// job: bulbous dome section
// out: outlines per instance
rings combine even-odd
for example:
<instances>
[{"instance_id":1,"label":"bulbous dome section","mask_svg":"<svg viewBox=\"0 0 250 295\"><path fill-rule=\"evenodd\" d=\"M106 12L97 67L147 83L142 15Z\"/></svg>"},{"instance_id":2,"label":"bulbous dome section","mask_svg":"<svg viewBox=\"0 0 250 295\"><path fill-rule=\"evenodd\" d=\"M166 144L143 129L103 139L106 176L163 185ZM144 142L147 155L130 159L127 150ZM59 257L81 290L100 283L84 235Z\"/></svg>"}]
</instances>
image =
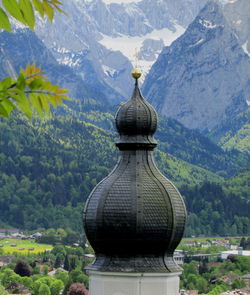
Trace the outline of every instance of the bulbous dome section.
<instances>
[{"instance_id":1,"label":"bulbous dome section","mask_svg":"<svg viewBox=\"0 0 250 295\"><path fill-rule=\"evenodd\" d=\"M85 232L89 241L96 253L96 260L88 269L102 271L145 272L175 272L180 270L173 258L173 252L181 240L185 226L186 214L184 203L180 194L173 184L161 174L155 165L151 155L152 151L143 150L124 151L117 166L107 177L94 188L86 204L84 215Z\"/></svg>"},{"instance_id":2,"label":"bulbous dome section","mask_svg":"<svg viewBox=\"0 0 250 295\"><path fill-rule=\"evenodd\" d=\"M116 116L116 125L121 138L116 144L121 151L119 160L114 170L93 189L86 203L83 218L85 233L96 254L96 260L88 269L96 271L117 272L176 272L180 269L173 259L173 254L183 235L186 219L186 211L184 202L176 187L165 177L161 174L154 162L152 151L156 145L153 136L157 126L157 115L153 107L144 100L138 87L139 71L134 71L133 76L136 80L134 92L130 100L120 107Z\"/></svg>"},{"instance_id":3,"label":"bulbous dome section","mask_svg":"<svg viewBox=\"0 0 250 295\"><path fill-rule=\"evenodd\" d=\"M137 84L137 79L135 88L131 99L121 106L116 115L116 126L118 131L120 135L131 136L151 136L155 133L157 126L157 116L156 112L152 106L145 101L141 94Z\"/></svg>"}]
</instances>

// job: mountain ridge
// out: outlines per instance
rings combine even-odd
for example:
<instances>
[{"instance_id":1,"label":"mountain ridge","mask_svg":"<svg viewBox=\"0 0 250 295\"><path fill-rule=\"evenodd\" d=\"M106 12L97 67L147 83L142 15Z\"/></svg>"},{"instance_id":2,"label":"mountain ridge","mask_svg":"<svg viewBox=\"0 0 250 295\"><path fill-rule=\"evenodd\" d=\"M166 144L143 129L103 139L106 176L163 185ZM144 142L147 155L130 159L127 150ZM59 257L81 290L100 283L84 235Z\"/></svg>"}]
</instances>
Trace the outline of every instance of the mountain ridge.
<instances>
[{"instance_id":1,"label":"mountain ridge","mask_svg":"<svg viewBox=\"0 0 250 295\"><path fill-rule=\"evenodd\" d=\"M198 129L204 133L212 129L223 122L228 118L236 115L247 108L246 102L250 88L249 78L250 64L250 59L243 50L225 19L221 8L215 1L209 1L196 18L189 26L185 33L175 41L170 47L165 47L150 71L146 78L142 88L149 100L163 116L175 118L187 127L193 129Z\"/></svg>"}]
</instances>

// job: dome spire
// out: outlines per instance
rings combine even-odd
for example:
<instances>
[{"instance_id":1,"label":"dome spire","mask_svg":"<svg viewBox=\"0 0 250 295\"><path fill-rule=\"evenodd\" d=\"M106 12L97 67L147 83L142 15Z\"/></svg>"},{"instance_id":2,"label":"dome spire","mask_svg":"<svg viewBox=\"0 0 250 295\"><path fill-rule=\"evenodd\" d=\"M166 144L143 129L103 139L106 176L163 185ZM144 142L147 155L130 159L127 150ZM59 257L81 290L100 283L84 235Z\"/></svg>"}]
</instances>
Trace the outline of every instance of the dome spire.
<instances>
[{"instance_id":1,"label":"dome spire","mask_svg":"<svg viewBox=\"0 0 250 295\"><path fill-rule=\"evenodd\" d=\"M120 140L116 144L120 150L128 149L128 147L136 149L152 149L156 146L156 142L153 137L157 127L157 115L154 109L143 97L138 86L138 80L142 74L136 67L132 72L132 76L135 80L135 85L133 93L130 100L121 106L117 112L115 120L116 122L116 127L120 136Z\"/></svg>"},{"instance_id":2,"label":"dome spire","mask_svg":"<svg viewBox=\"0 0 250 295\"><path fill-rule=\"evenodd\" d=\"M134 69L132 75L135 80L135 87L131 98L120 107L116 115L116 125L120 138L116 144L120 151L120 157L116 166L110 174L93 189L86 203L83 218L86 235L96 254L96 260L88 269L89 271L131 273L166 273L179 272L181 268L174 262L173 254L183 235L186 217L185 205L180 194L173 184L161 174L154 162L152 151L156 146L156 142L153 137L157 126L157 115L154 109L142 96L138 86L138 80L141 75L139 69Z\"/></svg>"}]
</instances>

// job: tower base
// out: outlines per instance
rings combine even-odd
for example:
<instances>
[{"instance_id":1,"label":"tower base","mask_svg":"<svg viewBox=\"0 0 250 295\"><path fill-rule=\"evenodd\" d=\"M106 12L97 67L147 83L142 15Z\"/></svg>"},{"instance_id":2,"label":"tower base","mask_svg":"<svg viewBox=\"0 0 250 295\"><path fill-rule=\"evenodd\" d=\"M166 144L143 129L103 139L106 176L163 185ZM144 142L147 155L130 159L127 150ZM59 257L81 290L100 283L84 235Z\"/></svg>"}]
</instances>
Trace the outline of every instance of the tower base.
<instances>
[{"instance_id":1,"label":"tower base","mask_svg":"<svg viewBox=\"0 0 250 295\"><path fill-rule=\"evenodd\" d=\"M90 295L155 295L179 295L179 277L182 272L174 273L133 273L105 272L89 271L90 289Z\"/></svg>"}]
</instances>

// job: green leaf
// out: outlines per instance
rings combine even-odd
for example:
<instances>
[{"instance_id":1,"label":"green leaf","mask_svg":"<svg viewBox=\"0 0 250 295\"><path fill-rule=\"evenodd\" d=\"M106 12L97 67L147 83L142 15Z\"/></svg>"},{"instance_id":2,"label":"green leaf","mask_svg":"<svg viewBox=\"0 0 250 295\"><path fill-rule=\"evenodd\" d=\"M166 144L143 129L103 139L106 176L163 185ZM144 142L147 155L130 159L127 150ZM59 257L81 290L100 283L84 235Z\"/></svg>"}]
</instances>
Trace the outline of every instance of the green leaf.
<instances>
[{"instance_id":1,"label":"green leaf","mask_svg":"<svg viewBox=\"0 0 250 295\"><path fill-rule=\"evenodd\" d=\"M28 99L25 95L21 95L19 94L16 100L19 108L30 120L32 117L32 112L30 104Z\"/></svg>"},{"instance_id":2,"label":"green leaf","mask_svg":"<svg viewBox=\"0 0 250 295\"><path fill-rule=\"evenodd\" d=\"M50 0L50 1L53 5L58 4L58 5L62 5L64 4L60 1L56 0Z\"/></svg>"},{"instance_id":3,"label":"green leaf","mask_svg":"<svg viewBox=\"0 0 250 295\"><path fill-rule=\"evenodd\" d=\"M8 118L10 114L13 109L15 108L13 104L8 98L4 97L2 97L2 101L1 104L4 109L5 109L5 113L6 111Z\"/></svg>"},{"instance_id":4,"label":"green leaf","mask_svg":"<svg viewBox=\"0 0 250 295\"><path fill-rule=\"evenodd\" d=\"M21 22L26 25L27 24L20 9L16 0L2 0L2 3L4 7L10 14L12 16L17 20Z\"/></svg>"},{"instance_id":5,"label":"green leaf","mask_svg":"<svg viewBox=\"0 0 250 295\"><path fill-rule=\"evenodd\" d=\"M19 0L19 6L26 21L31 30L34 31L35 22L35 18L33 8L31 3L30 0Z\"/></svg>"},{"instance_id":6,"label":"green leaf","mask_svg":"<svg viewBox=\"0 0 250 295\"><path fill-rule=\"evenodd\" d=\"M44 0L42 4L43 4L43 6L44 10L50 21L51 23L54 17L54 11L53 9L49 4L47 0Z\"/></svg>"},{"instance_id":7,"label":"green leaf","mask_svg":"<svg viewBox=\"0 0 250 295\"><path fill-rule=\"evenodd\" d=\"M29 88L32 90L36 90L41 88L43 83L43 80L40 78L38 78L34 80L29 84Z\"/></svg>"},{"instance_id":8,"label":"green leaf","mask_svg":"<svg viewBox=\"0 0 250 295\"><path fill-rule=\"evenodd\" d=\"M13 83L12 79L10 78L12 77L8 77L6 78L1 81L0 82L0 90L4 90L5 89L7 90Z\"/></svg>"},{"instance_id":9,"label":"green leaf","mask_svg":"<svg viewBox=\"0 0 250 295\"><path fill-rule=\"evenodd\" d=\"M0 116L8 117L8 113L3 106L1 102L0 104Z\"/></svg>"},{"instance_id":10,"label":"green leaf","mask_svg":"<svg viewBox=\"0 0 250 295\"><path fill-rule=\"evenodd\" d=\"M44 12L42 4L39 0L32 0L33 4L35 8L35 10L37 10L42 18L44 17Z\"/></svg>"},{"instance_id":11,"label":"green leaf","mask_svg":"<svg viewBox=\"0 0 250 295\"><path fill-rule=\"evenodd\" d=\"M26 86L26 80L23 74L21 72L18 77L16 87L21 90L24 90Z\"/></svg>"},{"instance_id":12,"label":"green leaf","mask_svg":"<svg viewBox=\"0 0 250 295\"><path fill-rule=\"evenodd\" d=\"M0 28L1 28L10 32L11 32L11 27L10 22L8 17L2 8L0 8Z\"/></svg>"},{"instance_id":13,"label":"green leaf","mask_svg":"<svg viewBox=\"0 0 250 295\"><path fill-rule=\"evenodd\" d=\"M7 95L12 98L16 101L17 101L21 98L20 97L24 95L24 90L14 87L15 88L11 88L7 90L6 95L7 97Z\"/></svg>"},{"instance_id":14,"label":"green leaf","mask_svg":"<svg viewBox=\"0 0 250 295\"><path fill-rule=\"evenodd\" d=\"M49 100L52 106L56 109L57 108L57 104L56 100L54 96L49 96Z\"/></svg>"},{"instance_id":15,"label":"green leaf","mask_svg":"<svg viewBox=\"0 0 250 295\"><path fill-rule=\"evenodd\" d=\"M57 11L64 14L65 15L66 15L68 14L64 12L59 5L61 5L62 7L63 3L62 2L54 0L55 1L52 0L51 3Z\"/></svg>"},{"instance_id":16,"label":"green leaf","mask_svg":"<svg viewBox=\"0 0 250 295\"><path fill-rule=\"evenodd\" d=\"M31 103L41 118L43 111L42 104L40 98L39 99L39 94L32 93L29 95L29 99Z\"/></svg>"},{"instance_id":17,"label":"green leaf","mask_svg":"<svg viewBox=\"0 0 250 295\"><path fill-rule=\"evenodd\" d=\"M41 104L42 104L42 108L46 113L50 113L50 105L48 97L48 95L40 94L39 96Z\"/></svg>"},{"instance_id":18,"label":"green leaf","mask_svg":"<svg viewBox=\"0 0 250 295\"><path fill-rule=\"evenodd\" d=\"M69 16L64 12L66 11L64 11L58 6L54 4L55 9L59 12L63 14Z\"/></svg>"}]
</instances>

